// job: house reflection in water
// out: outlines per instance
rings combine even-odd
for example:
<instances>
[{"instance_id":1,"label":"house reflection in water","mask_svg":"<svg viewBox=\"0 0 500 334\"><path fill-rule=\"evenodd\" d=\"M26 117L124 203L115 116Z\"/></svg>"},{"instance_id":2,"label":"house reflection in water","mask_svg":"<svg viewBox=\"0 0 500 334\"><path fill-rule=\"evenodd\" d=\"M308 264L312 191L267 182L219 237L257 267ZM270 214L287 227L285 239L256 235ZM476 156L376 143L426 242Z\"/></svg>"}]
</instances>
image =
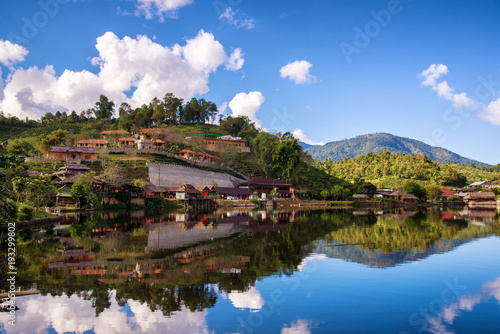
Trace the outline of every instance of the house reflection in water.
<instances>
[{"instance_id":1,"label":"house reflection in water","mask_svg":"<svg viewBox=\"0 0 500 334\"><path fill-rule=\"evenodd\" d=\"M210 241L216 239L228 237L232 235L244 232L246 224L242 220L241 224L237 222L233 223L219 223L215 226L211 224L207 224L202 221L200 222L185 222L149 225L145 229L148 234L148 241L146 249L149 250L170 249L184 247L197 244L206 241Z\"/></svg>"}]
</instances>

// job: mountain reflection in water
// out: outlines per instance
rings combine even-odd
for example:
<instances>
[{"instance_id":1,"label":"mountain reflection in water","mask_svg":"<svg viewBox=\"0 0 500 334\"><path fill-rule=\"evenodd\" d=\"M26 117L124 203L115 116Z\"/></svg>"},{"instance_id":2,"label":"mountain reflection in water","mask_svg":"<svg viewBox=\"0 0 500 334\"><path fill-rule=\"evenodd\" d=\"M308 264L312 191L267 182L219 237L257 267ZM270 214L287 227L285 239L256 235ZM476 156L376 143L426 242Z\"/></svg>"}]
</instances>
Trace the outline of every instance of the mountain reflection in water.
<instances>
[{"instance_id":1,"label":"mountain reflection in water","mask_svg":"<svg viewBox=\"0 0 500 334\"><path fill-rule=\"evenodd\" d=\"M218 211L210 213L181 213L182 212L151 215L145 212L98 212L68 215L63 225L56 229L56 236L35 233L31 239L20 244L19 252L23 259L17 284L27 290L35 283L42 296L23 297L19 313L22 317L37 317L35 307L54 307L55 301L61 305L75 304L72 308L84 307L83 301L90 301L96 320L92 321L86 316L80 319L80 329L51 320L56 332L75 331L84 332L84 318L86 317L94 332L104 332L102 318L127 306L136 316L144 304L151 313L149 326L138 320L136 325L139 331L164 323L159 320L161 316L188 315L191 312L207 315L207 310L217 308L227 301L237 310L242 312L261 312L269 301L255 286L267 277L300 278L301 271L307 273L311 262L321 260L321 263L343 260L346 264L354 262L366 266L365 271L386 268L387 270L432 257L434 254L447 254L472 241L500 235L499 215L496 212L442 211L443 210L406 211L301 210L286 212L285 211ZM428 318L429 324L441 327L459 316L467 297L446 306L440 313ZM500 274L489 279L482 292L476 292L472 298L479 304L481 300L499 296L495 290ZM308 328L309 332L325 319L310 322L300 318L282 325L282 330L292 330L294 326ZM193 332L200 332L200 327L209 330L204 316L200 324L188 329ZM44 295L57 296L53 301ZM235 333L236 328L226 329ZM161 315L156 321L158 311Z\"/></svg>"}]
</instances>

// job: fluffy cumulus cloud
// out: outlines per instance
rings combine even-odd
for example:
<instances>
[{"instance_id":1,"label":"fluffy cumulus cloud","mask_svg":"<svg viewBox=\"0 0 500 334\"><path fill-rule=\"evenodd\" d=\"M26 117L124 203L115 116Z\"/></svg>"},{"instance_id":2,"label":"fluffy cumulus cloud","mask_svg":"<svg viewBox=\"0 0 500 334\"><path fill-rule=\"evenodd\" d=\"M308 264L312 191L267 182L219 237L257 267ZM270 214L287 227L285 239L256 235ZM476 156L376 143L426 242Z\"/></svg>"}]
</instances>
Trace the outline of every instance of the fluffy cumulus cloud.
<instances>
[{"instance_id":1,"label":"fluffy cumulus cloud","mask_svg":"<svg viewBox=\"0 0 500 334\"><path fill-rule=\"evenodd\" d=\"M160 21L164 21L165 16L170 17L176 17L178 9L181 7L192 4L195 0L137 0L137 15L144 15L146 19L153 19L154 17L158 17Z\"/></svg>"},{"instance_id":2,"label":"fluffy cumulus cloud","mask_svg":"<svg viewBox=\"0 0 500 334\"><path fill-rule=\"evenodd\" d=\"M500 125L500 99L495 100L497 101L492 101L479 112L478 111L478 116L482 119L491 122L491 123L496 125Z\"/></svg>"},{"instance_id":3,"label":"fluffy cumulus cloud","mask_svg":"<svg viewBox=\"0 0 500 334\"><path fill-rule=\"evenodd\" d=\"M288 328L286 325L282 328L281 333L282 334L310 334L312 329L313 325L311 321L299 319L295 322L293 322Z\"/></svg>"},{"instance_id":4,"label":"fluffy cumulus cloud","mask_svg":"<svg viewBox=\"0 0 500 334\"><path fill-rule=\"evenodd\" d=\"M428 69L420 73L419 76L423 79L422 84L424 86L429 86L436 91L439 96L444 98L447 100L452 102L454 106L458 107L467 108L475 108L475 102L464 93L455 94L453 89L448 85L447 81L443 81L439 83L436 82L440 77L447 74L448 72L447 66L442 64L432 64Z\"/></svg>"},{"instance_id":5,"label":"fluffy cumulus cloud","mask_svg":"<svg viewBox=\"0 0 500 334\"><path fill-rule=\"evenodd\" d=\"M243 28L250 29L254 28L254 19L249 17L245 14L238 10L234 10L229 6L219 17L220 20L226 23L234 26L238 28Z\"/></svg>"},{"instance_id":6,"label":"fluffy cumulus cloud","mask_svg":"<svg viewBox=\"0 0 500 334\"><path fill-rule=\"evenodd\" d=\"M224 65L229 69L241 68L243 57L241 50L228 57L223 47L212 34L201 30L195 37L186 40L185 45L176 44L171 47L160 45L144 35L133 38L127 36L121 39L112 32L108 32L97 38L96 48L100 56L91 59L92 64L100 67L97 74L86 71L74 71L66 70L58 77L53 66L12 69L4 88L3 99L0 92L0 109L19 116L37 119L48 111L62 110L72 110L81 111L93 106L101 93L117 103L127 102L134 107L147 103L154 97L161 97L168 92L173 92L176 96L186 99L198 94L203 94L209 91L208 84L210 74L216 72L218 68Z\"/></svg>"},{"instance_id":7,"label":"fluffy cumulus cloud","mask_svg":"<svg viewBox=\"0 0 500 334\"><path fill-rule=\"evenodd\" d=\"M262 296L258 290L254 287L250 287L249 291L243 292L231 292L227 294L227 298L232 302L233 306L239 309L248 309L252 311L256 311L261 310L265 302L264 298Z\"/></svg>"},{"instance_id":8,"label":"fluffy cumulus cloud","mask_svg":"<svg viewBox=\"0 0 500 334\"><path fill-rule=\"evenodd\" d=\"M170 317L166 317L159 311L152 312L147 305L132 300L128 301L129 312L116 304L114 292L111 292L111 306L105 310L96 318L91 301L86 301L74 295L69 298L65 295L56 297L45 296L47 297L38 296L18 301L20 309L17 313L16 327L12 327L9 333L46 333L49 327L58 333L82 333L90 331L97 333L106 333L110 334L119 333L168 333L172 332L181 333L209 333L206 319L207 311L197 312L192 312L184 308Z\"/></svg>"},{"instance_id":9,"label":"fluffy cumulus cloud","mask_svg":"<svg viewBox=\"0 0 500 334\"><path fill-rule=\"evenodd\" d=\"M243 53L241 49L237 48L233 52L229 58L227 59L225 67L228 71L229 70L235 71L241 69L244 63Z\"/></svg>"},{"instance_id":10,"label":"fluffy cumulus cloud","mask_svg":"<svg viewBox=\"0 0 500 334\"><path fill-rule=\"evenodd\" d=\"M23 61L25 57L28 53L28 50L22 46L12 43L8 40L6 41L0 40L0 63L4 65L9 67L19 62Z\"/></svg>"},{"instance_id":11,"label":"fluffy cumulus cloud","mask_svg":"<svg viewBox=\"0 0 500 334\"><path fill-rule=\"evenodd\" d=\"M304 60L300 61L295 61L284 66L280 70L280 74L281 78L288 78L293 81L297 84L305 84L314 82L317 79L312 75L310 73L310 69L312 66L312 64Z\"/></svg>"},{"instance_id":12,"label":"fluffy cumulus cloud","mask_svg":"<svg viewBox=\"0 0 500 334\"><path fill-rule=\"evenodd\" d=\"M500 125L500 98L485 105L481 103L477 103L464 92L460 93L454 93L454 89L450 87L446 80L444 80L438 83L438 80L444 75L448 74L448 69L446 65L442 64L432 64L424 71L417 75L422 79L422 86L430 86L441 97L451 102L456 107L474 109L478 117L495 125Z\"/></svg>"},{"instance_id":13,"label":"fluffy cumulus cloud","mask_svg":"<svg viewBox=\"0 0 500 334\"><path fill-rule=\"evenodd\" d=\"M303 142L310 145L325 145L325 143L323 142L314 142L306 136L302 129L298 128L296 128L292 133L295 138L299 139L299 141Z\"/></svg>"},{"instance_id":14,"label":"fluffy cumulus cloud","mask_svg":"<svg viewBox=\"0 0 500 334\"><path fill-rule=\"evenodd\" d=\"M261 92L255 91L247 93L240 93L236 94L234 98L230 101L228 105L232 112L232 116L236 117L239 116L246 116L252 121L259 127L262 127L262 120L257 119L256 115L259 111L262 104L264 103L265 99Z\"/></svg>"}]
</instances>

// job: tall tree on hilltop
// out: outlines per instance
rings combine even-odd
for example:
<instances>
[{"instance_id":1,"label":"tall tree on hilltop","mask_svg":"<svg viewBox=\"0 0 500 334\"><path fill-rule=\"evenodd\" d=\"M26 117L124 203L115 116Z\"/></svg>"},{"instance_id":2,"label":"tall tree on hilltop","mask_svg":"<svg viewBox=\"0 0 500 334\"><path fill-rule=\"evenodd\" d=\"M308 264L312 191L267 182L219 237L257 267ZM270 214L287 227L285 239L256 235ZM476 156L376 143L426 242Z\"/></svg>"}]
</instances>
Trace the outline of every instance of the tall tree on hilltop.
<instances>
[{"instance_id":1,"label":"tall tree on hilltop","mask_svg":"<svg viewBox=\"0 0 500 334\"><path fill-rule=\"evenodd\" d=\"M220 126L224 132L228 133L232 136L237 137L241 137L249 139L255 138L259 132L256 128L254 123L246 116L239 116L235 117L231 116L228 116L220 120Z\"/></svg>"},{"instance_id":2,"label":"tall tree on hilltop","mask_svg":"<svg viewBox=\"0 0 500 334\"><path fill-rule=\"evenodd\" d=\"M200 99L192 98L182 109L179 113L179 121L186 123L204 123L208 121L211 117L215 117L218 111L215 103L206 100L202 98Z\"/></svg>"},{"instance_id":3,"label":"tall tree on hilltop","mask_svg":"<svg viewBox=\"0 0 500 334\"><path fill-rule=\"evenodd\" d=\"M272 155L273 164L273 168L277 173L278 177L279 176L288 182L293 182L295 177L294 173L300 162L302 148L300 144L298 144L298 139L294 139L292 140L284 140L277 145L273 150Z\"/></svg>"},{"instance_id":4,"label":"tall tree on hilltop","mask_svg":"<svg viewBox=\"0 0 500 334\"><path fill-rule=\"evenodd\" d=\"M98 103L97 101L93 110L95 116L97 120L107 119L111 119L111 118L114 114L114 107L115 105L113 101L109 101L107 97L105 95L101 94Z\"/></svg>"}]
</instances>

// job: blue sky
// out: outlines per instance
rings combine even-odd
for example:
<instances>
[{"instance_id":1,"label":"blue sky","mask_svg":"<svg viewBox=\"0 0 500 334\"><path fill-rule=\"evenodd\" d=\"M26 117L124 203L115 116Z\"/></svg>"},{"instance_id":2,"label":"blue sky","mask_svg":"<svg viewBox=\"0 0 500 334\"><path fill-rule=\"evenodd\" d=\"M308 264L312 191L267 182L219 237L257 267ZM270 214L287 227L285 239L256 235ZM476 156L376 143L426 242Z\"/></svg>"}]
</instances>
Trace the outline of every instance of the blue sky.
<instances>
[{"instance_id":1,"label":"blue sky","mask_svg":"<svg viewBox=\"0 0 500 334\"><path fill-rule=\"evenodd\" d=\"M47 111L66 110L80 111L93 106L101 92L117 103L127 102L135 107L171 91L178 96L188 99L194 96L214 101L225 114L247 115L268 131L290 131L303 140L314 143L328 142L375 132L386 132L405 137L413 137L432 145L444 147L467 157L494 164L500 163L500 151L496 148L500 140L500 1L427 1L423 0L357 1L317 0L313 1L203 0L78 0L4 1L0 2L0 110L22 117L38 118Z\"/></svg>"}]
</instances>

